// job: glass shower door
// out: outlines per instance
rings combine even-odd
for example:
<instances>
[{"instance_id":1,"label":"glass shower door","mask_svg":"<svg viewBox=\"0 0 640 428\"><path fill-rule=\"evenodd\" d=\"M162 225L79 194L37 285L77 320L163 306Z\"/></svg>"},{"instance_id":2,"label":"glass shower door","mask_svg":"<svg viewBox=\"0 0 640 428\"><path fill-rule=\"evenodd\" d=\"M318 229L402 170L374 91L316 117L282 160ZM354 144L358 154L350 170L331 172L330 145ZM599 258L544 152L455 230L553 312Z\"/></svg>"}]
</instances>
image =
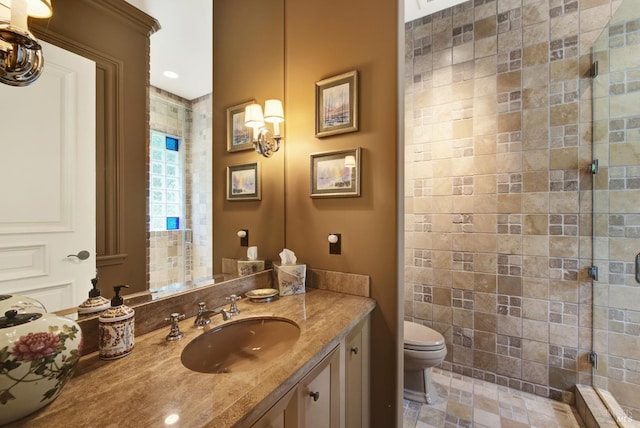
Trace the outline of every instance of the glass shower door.
<instances>
[{"instance_id":1,"label":"glass shower door","mask_svg":"<svg viewBox=\"0 0 640 428\"><path fill-rule=\"evenodd\" d=\"M593 254L594 264L598 269L598 278L594 281L593 298L593 350L597 356L597 364L593 370L593 386L610 392L624 409L624 415L613 415L622 420L640 420L640 30L640 0L624 0L594 45L593 57L597 64L597 75L593 81L593 156L597 161L598 172L594 174L593 189Z\"/></svg>"}]
</instances>

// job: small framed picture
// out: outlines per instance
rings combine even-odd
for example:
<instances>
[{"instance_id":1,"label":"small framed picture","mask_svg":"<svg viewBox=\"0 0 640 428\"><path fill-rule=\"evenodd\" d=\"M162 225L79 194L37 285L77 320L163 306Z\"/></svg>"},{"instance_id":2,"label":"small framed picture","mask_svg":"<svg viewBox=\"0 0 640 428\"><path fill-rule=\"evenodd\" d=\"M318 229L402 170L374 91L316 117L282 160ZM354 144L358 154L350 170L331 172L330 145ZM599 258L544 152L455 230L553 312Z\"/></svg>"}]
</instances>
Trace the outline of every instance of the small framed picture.
<instances>
[{"instance_id":1,"label":"small framed picture","mask_svg":"<svg viewBox=\"0 0 640 428\"><path fill-rule=\"evenodd\" d=\"M227 200L231 201L248 200L261 200L260 165L258 162L227 166Z\"/></svg>"},{"instance_id":2,"label":"small framed picture","mask_svg":"<svg viewBox=\"0 0 640 428\"><path fill-rule=\"evenodd\" d=\"M250 104L256 102L252 100L242 104L227 108L227 152L233 152L251 149L253 148L252 137L252 129L245 126L245 107Z\"/></svg>"},{"instance_id":3,"label":"small framed picture","mask_svg":"<svg viewBox=\"0 0 640 428\"><path fill-rule=\"evenodd\" d=\"M358 130L358 75L357 71L353 71L342 74L316 82L316 137L322 137L344 133L353 132Z\"/></svg>"},{"instance_id":4,"label":"small framed picture","mask_svg":"<svg viewBox=\"0 0 640 428\"><path fill-rule=\"evenodd\" d=\"M361 158L361 148L311 154L311 163L310 167L311 173L311 197L316 198L339 197L356 197L360 196Z\"/></svg>"}]
</instances>

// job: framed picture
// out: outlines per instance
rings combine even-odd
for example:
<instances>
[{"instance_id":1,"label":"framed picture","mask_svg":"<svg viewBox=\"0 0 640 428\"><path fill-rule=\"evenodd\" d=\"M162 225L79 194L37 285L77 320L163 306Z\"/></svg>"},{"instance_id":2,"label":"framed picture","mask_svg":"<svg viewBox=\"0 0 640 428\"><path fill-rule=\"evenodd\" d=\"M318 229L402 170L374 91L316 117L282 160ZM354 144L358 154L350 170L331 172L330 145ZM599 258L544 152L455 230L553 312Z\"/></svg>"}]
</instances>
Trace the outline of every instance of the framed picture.
<instances>
[{"instance_id":1,"label":"framed picture","mask_svg":"<svg viewBox=\"0 0 640 428\"><path fill-rule=\"evenodd\" d=\"M260 164L257 162L252 163L229 166L227 168L227 200L231 201L244 200L261 200Z\"/></svg>"},{"instance_id":2,"label":"framed picture","mask_svg":"<svg viewBox=\"0 0 640 428\"><path fill-rule=\"evenodd\" d=\"M245 126L245 107L255 102L252 100L242 104L227 108L227 152L233 152L251 149L253 148L252 137L252 129Z\"/></svg>"},{"instance_id":3,"label":"framed picture","mask_svg":"<svg viewBox=\"0 0 640 428\"><path fill-rule=\"evenodd\" d=\"M356 71L349 72L316 82L316 137L322 137L344 133L353 132L358 130L358 75Z\"/></svg>"},{"instance_id":4,"label":"framed picture","mask_svg":"<svg viewBox=\"0 0 640 428\"><path fill-rule=\"evenodd\" d=\"M355 197L360 196L361 158L361 148L311 154L311 163L310 167L311 175L310 179L311 183L311 198L340 197Z\"/></svg>"}]
</instances>

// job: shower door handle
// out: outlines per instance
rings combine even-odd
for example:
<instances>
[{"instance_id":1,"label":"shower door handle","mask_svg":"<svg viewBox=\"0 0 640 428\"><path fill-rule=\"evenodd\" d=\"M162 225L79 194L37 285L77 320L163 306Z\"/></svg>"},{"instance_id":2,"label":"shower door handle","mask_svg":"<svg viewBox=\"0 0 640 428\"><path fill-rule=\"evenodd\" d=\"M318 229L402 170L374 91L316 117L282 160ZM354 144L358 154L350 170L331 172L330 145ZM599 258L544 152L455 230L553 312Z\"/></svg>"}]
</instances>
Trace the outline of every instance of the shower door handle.
<instances>
[{"instance_id":1,"label":"shower door handle","mask_svg":"<svg viewBox=\"0 0 640 428\"><path fill-rule=\"evenodd\" d=\"M636 281L640 283L640 254L639 252L636 256L635 261L635 277Z\"/></svg>"}]
</instances>

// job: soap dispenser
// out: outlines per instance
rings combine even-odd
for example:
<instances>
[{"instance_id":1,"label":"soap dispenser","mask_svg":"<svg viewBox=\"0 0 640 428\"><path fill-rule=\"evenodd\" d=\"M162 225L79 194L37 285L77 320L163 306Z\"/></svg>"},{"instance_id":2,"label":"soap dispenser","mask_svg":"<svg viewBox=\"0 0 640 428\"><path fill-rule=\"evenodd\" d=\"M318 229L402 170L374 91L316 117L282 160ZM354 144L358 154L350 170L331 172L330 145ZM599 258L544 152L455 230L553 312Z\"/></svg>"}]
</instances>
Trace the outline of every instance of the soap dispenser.
<instances>
[{"instance_id":1,"label":"soap dispenser","mask_svg":"<svg viewBox=\"0 0 640 428\"><path fill-rule=\"evenodd\" d=\"M89 292L89 298L82 303L78 307L78 314L81 316L91 315L106 310L110 307L110 301L102 296L99 288L97 287L98 283L98 278L96 277L91 280L93 288Z\"/></svg>"},{"instance_id":2,"label":"soap dispenser","mask_svg":"<svg viewBox=\"0 0 640 428\"><path fill-rule=\"evenodd\" d=\"M126 356L133 350L134 344L134 331L135 311L124 304L124 299L119 295L121 288L128 288L128 285L118 285L113 287L115 295L111 301L111 306L99 315L99 358L105 360L110 360L120 358Z\"/></svg>"}]
</instances>

